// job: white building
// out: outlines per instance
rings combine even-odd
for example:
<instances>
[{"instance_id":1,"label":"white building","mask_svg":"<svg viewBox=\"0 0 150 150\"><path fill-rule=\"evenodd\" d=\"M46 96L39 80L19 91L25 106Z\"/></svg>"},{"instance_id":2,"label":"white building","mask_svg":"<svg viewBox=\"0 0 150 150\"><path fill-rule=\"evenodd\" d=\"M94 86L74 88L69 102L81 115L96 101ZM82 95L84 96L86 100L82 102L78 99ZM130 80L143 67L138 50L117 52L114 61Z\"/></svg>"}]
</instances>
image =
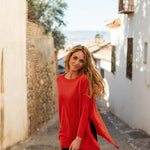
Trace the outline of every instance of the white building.
<instances>
[{"instance_id":1,"label":"white building","mask_svg":"<svg viewBox=\"0 0 150 150\"><path fill-rule=\"evenodd\" d=\"M21 140L25 139L28 134L27 101L27 94L26 88L27 90L26 81L26 0L16 0L12 1L8 0L0 0L0 22L1 20L0 27L0 150L5 149L5 148L14 144Z\"/></svg>"},{"instance_id":2,"label":"white building","mask_svg":"<svg viewBox=\"0 0 150 150\"><path fill-rule=\"evenodd\" d=\"M108 83L109 87L110 94L108 100L111 111L130 126L133 128L141 129L150 134L150 20L150 0L119 0L119 11L121 14L121 26L115 25L115 20L106 24L111 30L111 44L116 46L115 65L115 69L116 68L114 73L109 72L105 70L104 75Z\"/></svg>"}]
</instances>

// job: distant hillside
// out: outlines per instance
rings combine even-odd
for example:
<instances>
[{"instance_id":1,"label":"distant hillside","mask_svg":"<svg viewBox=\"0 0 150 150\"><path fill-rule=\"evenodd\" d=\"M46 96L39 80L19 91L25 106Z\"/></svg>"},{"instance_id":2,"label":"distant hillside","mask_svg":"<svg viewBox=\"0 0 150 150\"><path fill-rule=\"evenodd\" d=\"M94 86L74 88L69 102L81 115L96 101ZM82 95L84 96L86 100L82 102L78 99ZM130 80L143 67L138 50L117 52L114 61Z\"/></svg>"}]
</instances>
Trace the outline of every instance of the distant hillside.
<instances>
[{"instance_id":1,"label":"distant hillside","mask_svg":"<svg viewBox=\"0 0 150 150\"><path fill-rule=\"evenodd\" d=\"M95 36L98 32L101 35L103 35L103 39L105 40L109 40L110 38L110 32L106 31L99 31L101 32L95 31L63 31L63 32L67 38L66 37L66 42L65 46L66 48L70 48L75 45L81 44L83 45L87 45L95 42L94 39Z\"/></svg>"}]
</instances>

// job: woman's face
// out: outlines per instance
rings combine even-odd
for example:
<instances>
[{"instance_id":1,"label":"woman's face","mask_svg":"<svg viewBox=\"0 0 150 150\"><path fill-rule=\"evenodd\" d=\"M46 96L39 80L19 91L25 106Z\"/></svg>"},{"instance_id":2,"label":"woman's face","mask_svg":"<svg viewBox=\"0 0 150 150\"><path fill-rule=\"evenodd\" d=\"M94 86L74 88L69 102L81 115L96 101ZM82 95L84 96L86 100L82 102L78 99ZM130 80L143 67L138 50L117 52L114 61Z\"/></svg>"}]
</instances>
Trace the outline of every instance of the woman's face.
<instances>
[{"instance_id":1,"label":"woman's face","mask_svg":"<svg viewBox=\"0 0 150 150\"><path fill-rule=\"evenodd\" d=\"M82 51L78 51L74 53L73 53L71 57L70 58L69 64L70 70L71 71L77 72L78 71L83 67L84 63L84 53Z\"/></svg>"}]
</instances>

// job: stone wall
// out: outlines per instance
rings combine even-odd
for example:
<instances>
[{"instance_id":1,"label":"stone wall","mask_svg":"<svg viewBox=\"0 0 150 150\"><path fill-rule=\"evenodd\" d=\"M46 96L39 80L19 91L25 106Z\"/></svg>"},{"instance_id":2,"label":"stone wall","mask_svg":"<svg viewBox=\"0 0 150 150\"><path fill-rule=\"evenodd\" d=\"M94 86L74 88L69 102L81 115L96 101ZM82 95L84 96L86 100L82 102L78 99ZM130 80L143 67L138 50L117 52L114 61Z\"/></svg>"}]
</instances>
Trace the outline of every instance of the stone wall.
<instances>
[{"instance_id":1,"label":"stone wall","mask_svg":"<svg viewBox=\"0 0 150 150\"><path fill-rule=\"evenodd\" d=\"M29 38L33 37L31 38L35 37L34 38L46 36L46 35L43 34L44 30L42 25L37 23L35 23L31 21L27 20L27 37Z\"/></svg>"},{"instance_id":2,"label":"stone wall","mask_svg":"<svg viewBox=\"0 0 150 150\"><path fill-rule=\"evenodd\" d=\"M30 134L37 130L37 129L41 127L41 125L51 119L53 115L57 110L57 106L56 79L56 53L55 51L53 39L51 35L44 35L43 32L43 28L41 25L28 21L27 24L27 86L28 112L29 134Z\"/></svg>"}]
</instances>

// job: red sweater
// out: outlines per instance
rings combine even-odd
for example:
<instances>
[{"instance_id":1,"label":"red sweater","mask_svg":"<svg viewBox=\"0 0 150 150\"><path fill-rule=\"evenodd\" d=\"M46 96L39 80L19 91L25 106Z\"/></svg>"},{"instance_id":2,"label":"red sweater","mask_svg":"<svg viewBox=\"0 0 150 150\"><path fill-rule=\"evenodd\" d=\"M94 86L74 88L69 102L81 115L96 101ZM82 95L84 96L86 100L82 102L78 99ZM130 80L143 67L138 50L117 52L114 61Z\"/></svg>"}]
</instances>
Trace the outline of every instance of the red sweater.
<instances>
[{"instance_id":1,"label":"red sweater","mask_svg":"<svg viewBox=\"0 0 150 150\"><path fill-rule=\"evenodd\" d=\"M57 77L58 98L59 104L59 119L60 123L59 134L59 139L61 147L65 148L69 148L69 147L71 143L75 138L77 136L81 137L82 139L80 146L80 149L85 150L100 150L99 146L96 140L92 134L90 127L90 121L92 120L96 128L96 132L100 135L107 139L109 142L113 144L118 148L118 146L114 143L109 134L103 122L103 121L98 112L94 99L90 99L86 94L88 83L87 77L84 73L80 75L74 79L67 79L63 76L66 74L62 74Z\"/></svg>"}]
</instances>

